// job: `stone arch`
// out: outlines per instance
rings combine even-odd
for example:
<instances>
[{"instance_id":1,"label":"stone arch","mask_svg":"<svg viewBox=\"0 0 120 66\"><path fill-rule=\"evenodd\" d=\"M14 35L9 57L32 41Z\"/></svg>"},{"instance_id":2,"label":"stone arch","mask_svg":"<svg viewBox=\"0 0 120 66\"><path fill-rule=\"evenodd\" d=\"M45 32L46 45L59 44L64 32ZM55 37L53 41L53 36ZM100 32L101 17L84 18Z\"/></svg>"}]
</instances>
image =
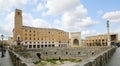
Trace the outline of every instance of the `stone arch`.
<instances>
[{"instance_id":1,"label":"stone arch","mask_svg":"<svg viewBox=\"0 0 120 66\"><path fill-rule=\"evenodd\" d=\"M36 53L37 56L40 60L41 58L41 53Z\"/></svg>"},{"instance_id":2,"label":"stone arch","mask_svg":"<svg viewBox=\"0 0 120 66\"><path fill-rule=\"evenodd\" d=\"M79 40L78 39L74 39L73 41L73 45L79 45Z\"/></svg>"},{"instance_id":3,"label":"stone arch","mask_svg":"<svg viewBox=\"0 0 120 66\"><path fill-rule=\"evenodd\" d=\"M59 57L59 60L61 60L61 57Z\"/></svg>"},{"instance_id":4,"label":"stone arch","mask_svg":"<svg viewBox=\"0 0 120 66\"><path fill-rule=\"evenodd\" d=\"M17 35L17 45L21 45L21 36L19 35Z\"/></svg>"},{"instance_id":5,"label":"stone arch","mask_svg":"<svg viewBox=\"0 0 120 66\"><path fill-rule=\"evenodd\" d=\"M21 40L21 36L19 35L17 35L17 41L20 41Z\"/></svg>"}]
</instances>

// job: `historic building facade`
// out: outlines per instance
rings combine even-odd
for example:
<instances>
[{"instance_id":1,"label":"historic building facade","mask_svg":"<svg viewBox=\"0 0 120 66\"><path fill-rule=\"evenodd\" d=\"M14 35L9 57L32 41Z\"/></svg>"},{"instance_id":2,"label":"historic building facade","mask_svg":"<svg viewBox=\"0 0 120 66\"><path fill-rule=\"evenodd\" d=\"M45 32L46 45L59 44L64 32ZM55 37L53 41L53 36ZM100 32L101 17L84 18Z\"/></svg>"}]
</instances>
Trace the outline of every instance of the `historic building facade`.
<instances>
[{"instance_id":1,"label":"historic building facade","mask_svg":"<svg viewBox=\"0 0 120 66\"><path fill-rule=\"evenodd\" d=\"M72 47L81 47L82 46L81 33L82 32L71 32L70 45Z\"/></svg>"},{"instance_id":2,"label":"historic building facade","mask_svg":"<svg viewBox=\"0 0 120 66\"><path fill-rule=\"evenodd\" d=\"M86 37L86 44L89 46L107 46L107 35L105 34L103 35L90 36ZM110 44L113 45L117 43L118 43L118 34L110 34Z\"/></svg>"},{"instance_id":3,"label":"historic building facade","mask_svg":"<svg viewBox=\"0 0 120 66\"><path fill-rule=\"evenodd\" d=\"M23 26L22 21L23 20L22 17L22 10L17 9L15 10L14 25L13 34L14 44L19 45L23 45L27 46L28 49L40 48L47 47L67 47L69 43L69 33L62 30L51 28L40 28L25 26Z\"/></svg>"}]
</instances>

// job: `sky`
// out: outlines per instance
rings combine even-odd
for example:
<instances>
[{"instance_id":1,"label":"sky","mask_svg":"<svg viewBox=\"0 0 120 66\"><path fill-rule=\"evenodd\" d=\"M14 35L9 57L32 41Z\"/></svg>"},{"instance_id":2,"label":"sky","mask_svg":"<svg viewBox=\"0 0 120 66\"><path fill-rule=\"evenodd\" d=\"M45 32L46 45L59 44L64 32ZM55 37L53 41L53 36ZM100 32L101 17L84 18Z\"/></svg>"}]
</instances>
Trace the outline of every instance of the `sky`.
<instances>
[{"instance_id":1,"label":"sky","mask_svg":"<svg viewBox=\"0 0 120 66\"><path fill-rule=\"evenodd\" d=\"M14 15L15 9L19 9L22 10L23 16L23 25L28 26L43 28L55 28L69 32L81 32L81 36L83 39L87 36L91 36L95 35L104 34L107 32L106 27L106 21L109 20L110 24L110 33L116 33L120 34L120 29L119 31L120 25L120 4L120 0L0 0L0 35L3 34L4 34L5 38L6 39L13 36L13 31L12 33L14 26Z\"/></svg>"}]
</instances>

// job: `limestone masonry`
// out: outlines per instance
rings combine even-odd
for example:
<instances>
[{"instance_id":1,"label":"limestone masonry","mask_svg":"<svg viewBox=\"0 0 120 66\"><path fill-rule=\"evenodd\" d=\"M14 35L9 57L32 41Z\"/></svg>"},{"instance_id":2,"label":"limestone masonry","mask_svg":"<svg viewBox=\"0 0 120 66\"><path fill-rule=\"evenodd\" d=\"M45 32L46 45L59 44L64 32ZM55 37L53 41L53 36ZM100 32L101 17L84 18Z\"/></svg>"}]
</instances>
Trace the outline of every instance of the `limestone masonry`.
<instances>
[{"instance_id":1,"label":"limestone masonry","mask_svg":"<svg viewBox=\"0 0 120 66\"><path fill-rule=\"evenodd\" d=\"M77 32L71 33L72 38L70 42L69 39L69 32L65 32L65 31L53 28L39 28L27 26L23 26L22 21L23 20L22 15L22 10L16 9L15 11L14 24L13 35L14 45L22 45L27 46L28 49L34 49L48 47L69 47L67 46L76 47L80 47L81 45L81 36L80 38L81 33L79 32Z\"/></svg>"}]
</instances>

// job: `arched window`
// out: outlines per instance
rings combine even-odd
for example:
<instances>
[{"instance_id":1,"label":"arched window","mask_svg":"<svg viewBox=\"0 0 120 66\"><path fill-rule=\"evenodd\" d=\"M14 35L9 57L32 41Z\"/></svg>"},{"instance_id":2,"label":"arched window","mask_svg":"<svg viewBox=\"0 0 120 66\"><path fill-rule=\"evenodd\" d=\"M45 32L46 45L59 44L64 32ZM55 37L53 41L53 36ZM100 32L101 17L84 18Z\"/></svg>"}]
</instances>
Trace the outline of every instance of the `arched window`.
<instances>
[{"instance_id":1,"label":"arched window","mask_svg":"<svg viewBox=\"0 0 120 66\"><path fill-rule=\"evenodd\" d=\"M79 40L78 39L74 39L73 44L74 45L79 45Z\"/></svg>"},{"instance_id":2,"label":"arched window","mask_svg":"<svg viewBox=\"0 0 120 66\"><path fill-rule=\"evenodd\" d=\"M18 42L20 39L20 37L18 37Z\"/></svg>"},{"instance_id":3,"label":"arched window","mask_svg":"<svg viewBox=\"0 0 120 66\"><path fill-rule=\"evenodd\" d=\"M19 35L17 35L17 40L20 41L21 40L21 36Z\"/></svg>"}]
</instances>

